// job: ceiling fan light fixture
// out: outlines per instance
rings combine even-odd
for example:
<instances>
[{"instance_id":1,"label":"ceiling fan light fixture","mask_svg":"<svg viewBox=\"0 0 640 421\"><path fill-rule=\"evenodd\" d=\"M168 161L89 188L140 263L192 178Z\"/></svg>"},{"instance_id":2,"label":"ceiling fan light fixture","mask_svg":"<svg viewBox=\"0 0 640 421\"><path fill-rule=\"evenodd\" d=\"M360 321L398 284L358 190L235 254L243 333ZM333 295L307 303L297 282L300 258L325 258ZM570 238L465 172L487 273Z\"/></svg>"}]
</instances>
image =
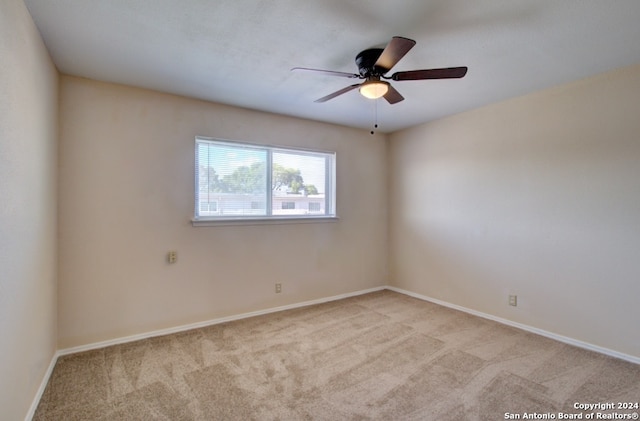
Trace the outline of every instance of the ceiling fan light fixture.
<instances>
[{"instance_id":1,"label":"ceiling fan light fixture","mask_svg":"<svg viewBox=\"0 0 640 421\"><path fill-rule=\"evenodd\" d=\"M384 96L388 92L389 88L389 83L384 81L376 80L370 80L363 83L359 89L359 92L365 97L371 99L376 99Z\"/></svg>"}]
</instances>

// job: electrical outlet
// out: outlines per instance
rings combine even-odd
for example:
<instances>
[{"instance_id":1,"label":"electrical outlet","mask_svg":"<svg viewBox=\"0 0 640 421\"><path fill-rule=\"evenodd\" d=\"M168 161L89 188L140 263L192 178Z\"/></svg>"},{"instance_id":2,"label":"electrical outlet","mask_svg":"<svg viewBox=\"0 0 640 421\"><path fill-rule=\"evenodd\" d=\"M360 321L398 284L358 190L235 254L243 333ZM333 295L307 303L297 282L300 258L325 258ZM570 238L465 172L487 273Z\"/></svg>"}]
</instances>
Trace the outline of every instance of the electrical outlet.
<instances>
[{"instance_id":1,"label":"electrical outlet","mask_svg":"<svg viewBox=\"0 0 640 421\"><path fill-rule=\"evenodd\" d=\"M282 291L282 284L280 283L276 283L275 286L275 293L281 293Z\"/></svg>"},{"instance_id":2,"label":"electrical outlet","mask_svg":"<svg viewBox=\"0 0 640 421\"><path fill-rule=\"evenodd\" d=\"M177 252L175 251L169 251L167 254L167 262L171 264L176 263L177 259Z\"/></svg>"},{"instance_id":3,"label":"electrical outlet","mask_svg":"<svg viewBox=\"0 0 640 421\"><path fill-rule=\"evenodd\" d=\"M509 295L509 305L512 306L517 306L517 295Z\"/></svg>"}]
</instances>

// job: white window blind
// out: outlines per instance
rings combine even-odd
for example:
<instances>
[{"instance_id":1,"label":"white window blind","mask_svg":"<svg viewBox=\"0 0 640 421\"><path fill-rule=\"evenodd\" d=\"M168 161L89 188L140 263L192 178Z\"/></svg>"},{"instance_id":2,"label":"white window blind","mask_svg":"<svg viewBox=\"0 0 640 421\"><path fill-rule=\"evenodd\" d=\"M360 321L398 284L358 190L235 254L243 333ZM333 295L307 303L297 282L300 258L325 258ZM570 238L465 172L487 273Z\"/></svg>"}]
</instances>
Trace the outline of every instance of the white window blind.
<instances>
[{"instance_id":1,"label":"white window blind","mask_svg":"<svg viewBox=\"0 0 640 421\"><path fill-rule=\"evenodd\" d=\"M247 219L327 218L335 216L335 152L314 151L267 146L197 137L195 152L196 181L195 221L209 220L216 221Z\"/></svg>"}]
</instances>

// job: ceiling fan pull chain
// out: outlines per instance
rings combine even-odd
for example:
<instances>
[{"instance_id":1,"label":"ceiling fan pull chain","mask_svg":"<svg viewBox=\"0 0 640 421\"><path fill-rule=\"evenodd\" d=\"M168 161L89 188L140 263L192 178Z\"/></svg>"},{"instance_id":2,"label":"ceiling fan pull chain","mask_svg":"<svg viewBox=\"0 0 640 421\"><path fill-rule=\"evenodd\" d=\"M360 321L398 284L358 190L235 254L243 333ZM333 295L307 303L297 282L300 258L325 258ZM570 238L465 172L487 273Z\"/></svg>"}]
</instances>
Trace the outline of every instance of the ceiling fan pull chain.
<instances>
[{"instance_id":1,"label":"ceiling fan pull chain","mask_svg":"<svg viewBox=\"0 0 640 421\"><path fill-rule=\"evenodd\" d=\"M376 129L378 128L378 99L376 99L372 102L374 102L374 129ZM372 130L370 131L371 135L374 135L376 131Z\"/></svg>"}]
</instances>

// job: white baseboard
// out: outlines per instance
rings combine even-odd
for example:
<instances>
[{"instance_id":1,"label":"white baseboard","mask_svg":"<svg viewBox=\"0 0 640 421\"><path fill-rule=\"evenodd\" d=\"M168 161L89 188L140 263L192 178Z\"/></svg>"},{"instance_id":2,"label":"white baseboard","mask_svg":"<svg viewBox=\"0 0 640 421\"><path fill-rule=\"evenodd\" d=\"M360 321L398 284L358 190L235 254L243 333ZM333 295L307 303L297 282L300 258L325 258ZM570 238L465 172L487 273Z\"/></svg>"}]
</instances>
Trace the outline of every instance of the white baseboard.
<instances>
[{"instance_id":1,"label":"white baseboard","mask_svg":"<svg viewBox=\"0 0 640 421\"><path fill-rule=\"evenodd\" d=\"M476 316L491 320L506 325L530 332L571 345L613 357L637 364L640 364L640 357L630 355L565 336L502 318L453 304L440 300L395 287L387 286L386 289L446 307L461 311Z\"/></svg>"},{"instance_id":2,"label":"white baseboard","mask_svg":"<svg viewBox=\"0 0 640 421\"><path fill-rule=\"evenodd\" d=\"M143 333L79 346L70 348L62 349L57 352L59 356L77 353L135 341L152 337L162 336L223 323L282 311L324 303L365 294L386 289L386 285L373 288L307 301L251 312L214 319L206 321Z\"/></svg>"},{"instance_id":3,"label":"white baseboard","mask_svg":"<svg viewBox=\"0 0 640 421\"><path fill-rule=\"evenodd\" d=\"M25 421L31 421L34 415L40 401L43 395L52 373L56 363L59 355L59 351L56 351L53 356L47 369L44 375L40 385L29 409L25 417Z\"/></svg>"}]
</instances>

